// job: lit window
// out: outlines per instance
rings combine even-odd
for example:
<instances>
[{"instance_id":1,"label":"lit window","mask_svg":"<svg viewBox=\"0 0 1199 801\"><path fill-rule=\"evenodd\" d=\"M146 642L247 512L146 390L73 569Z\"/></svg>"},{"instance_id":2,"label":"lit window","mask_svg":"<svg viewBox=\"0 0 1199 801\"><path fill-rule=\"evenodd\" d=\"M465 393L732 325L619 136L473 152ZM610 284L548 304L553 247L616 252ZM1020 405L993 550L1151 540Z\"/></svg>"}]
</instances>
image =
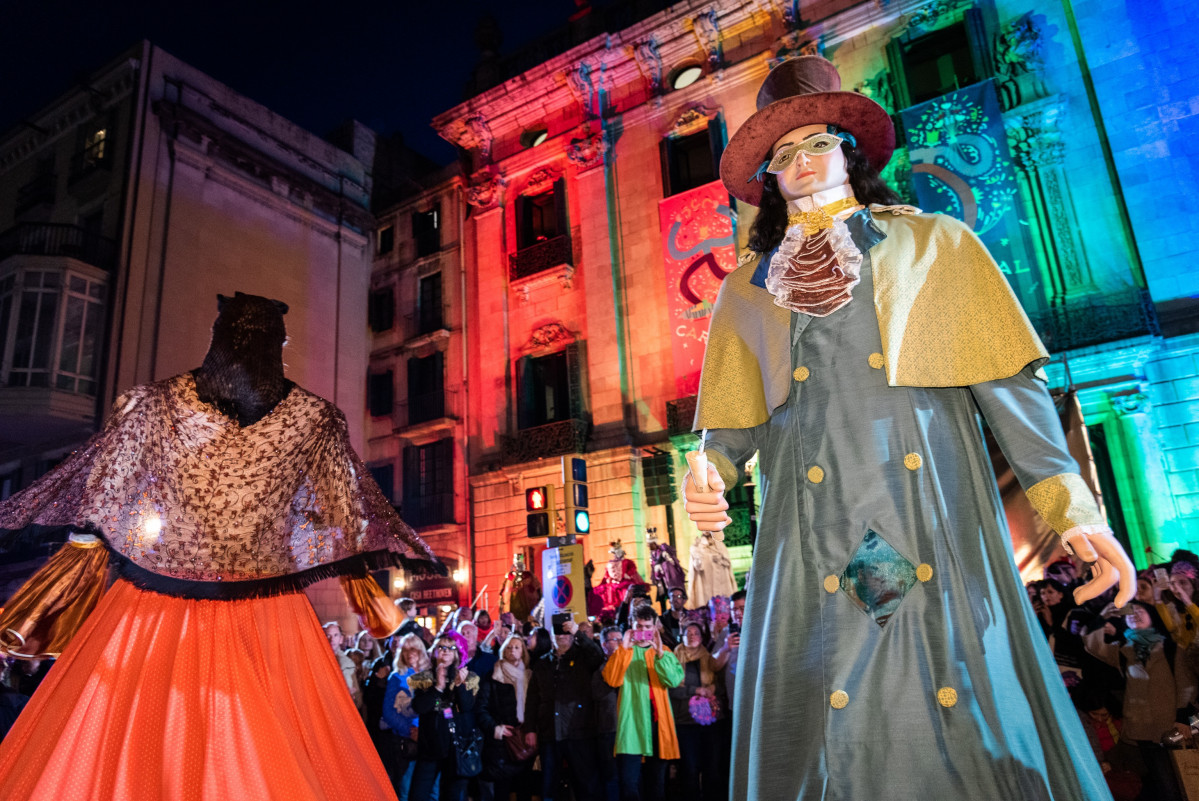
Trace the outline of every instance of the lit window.
<instances>
[{"instance_id":1,"label":"lit window","mask_svg":"<svg viewBox=\"0 0 1199 801\"><path fill-rule=\"evenodd\" d=\"M535 147L545 142L548 138L548 129L543 126L537 126L523 132L520 139L522 146L529 148Z\"/></svg>"},{"instance_id":2,"label":"lit window","mask_svg":"<svg viewBox=\"0 0 1199 801\"><path fill-rule=\"evenodd\" d=\"M696 65L691 65L678 69L673 75L670 82L672 89L683 89L695 83L702 76L703 72L702 68Z\"/></svg>"},{"instance_id":3,"label":"lit window","mask_svg":"<svg viewBox=\"0 0 1199 801\"><path fill-rule=\"evenodd\" d=\"M92 165L97 164L103 160L106 154L107 128L101 128L93 131L89 134L85 136L84 145L84 158L85 164Z\"/></svg>"}]
</instances>

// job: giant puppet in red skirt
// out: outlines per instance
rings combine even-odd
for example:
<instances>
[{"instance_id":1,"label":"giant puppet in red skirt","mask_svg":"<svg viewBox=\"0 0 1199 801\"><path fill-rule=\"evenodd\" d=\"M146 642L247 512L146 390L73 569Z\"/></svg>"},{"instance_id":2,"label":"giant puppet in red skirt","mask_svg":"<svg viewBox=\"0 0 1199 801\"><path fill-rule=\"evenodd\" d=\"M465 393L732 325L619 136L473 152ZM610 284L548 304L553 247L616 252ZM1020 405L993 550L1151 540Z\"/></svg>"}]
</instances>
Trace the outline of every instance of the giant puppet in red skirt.
<instances>
[{"instance_id":1,"label":"giant puppet in red skirt","mask_svg":"<svg viewBox=\"0 0 1199 801\"><path fill-rule=\"evenodd\" d=\"M349 443L346 421L338 408L283 378L284 304L241 294L223 299L204 365L190 373L134 388L118 399L102 431L51 473L0 506L0 546L12 551L50 529L70 532L69 542L8 602L0 619L0 648L17 657L61 656L0 747L0 799L21 799L394 799L394 794L302 587L338 575L353 607L372 634L385 637L403 621L367 571L401 563L418 570L441 569L430 550L396 514ZM110 564L118 578L105 593Z\"/></svg>"}]
</instances>

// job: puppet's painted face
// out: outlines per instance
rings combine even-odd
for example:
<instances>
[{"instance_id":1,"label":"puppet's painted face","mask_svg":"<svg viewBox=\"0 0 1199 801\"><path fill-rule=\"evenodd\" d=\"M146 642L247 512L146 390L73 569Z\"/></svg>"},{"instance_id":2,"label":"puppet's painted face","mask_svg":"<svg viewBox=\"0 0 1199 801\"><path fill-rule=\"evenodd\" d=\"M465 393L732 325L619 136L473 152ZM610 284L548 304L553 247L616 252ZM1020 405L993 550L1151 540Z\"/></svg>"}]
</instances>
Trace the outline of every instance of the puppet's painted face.
<instances>
[{"instance_id":1,"label":"puppet's painted face","mask_svg":"<svg viewBox=\"0 0 1199 801\"><path fill-rule=\"evenodd\" d=\"M778 154L793 151L793 155L783 169L776 174L780 192L785 199L789 201L849 183L844 153L837 138L829 134L829 127L824 124L813 124L794 129L783 136L773 145L771 152L777 162L783 160Z\"/></svg>"}]
</instances>

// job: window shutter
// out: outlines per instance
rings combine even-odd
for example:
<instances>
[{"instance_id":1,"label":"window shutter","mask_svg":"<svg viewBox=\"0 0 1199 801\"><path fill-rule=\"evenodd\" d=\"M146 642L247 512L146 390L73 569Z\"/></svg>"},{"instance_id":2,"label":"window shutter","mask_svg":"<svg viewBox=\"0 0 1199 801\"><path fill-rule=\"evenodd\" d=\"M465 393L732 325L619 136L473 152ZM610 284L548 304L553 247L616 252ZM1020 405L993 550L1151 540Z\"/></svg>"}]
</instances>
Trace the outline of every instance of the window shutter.
<instances>
[{"instance_id":1,"label":"window shutter","mask_svg":"<svg viewBox=\"0 0 1199 801\"><path fill-rule=\"evenodd\" d=\"M523 429L532 427L535 414L535 388L534 373L531 357L526 356L517 361L517 380L518 384L517 405L518 428Z\"/></svg>"},{"instance_id":2,"label":"window shutter","mask_svg":"<svg viewBox=\"0 0 1199 801\"><path fill-rule=\"evenodd\" d=\"M569 233L568 207L567 203L565 177L560 177L554 183L553 190L555 209L555 213L557 225L556 235L560 236Z\"/></svg>"},{"instance_id":3,"label":"window shutter","mask_svg":"<svg viewBox=\"0 0 1199 801\"><path fill-rule=\"evenodd\" d=\"M568 380L570 418L575 419L585 419L586 408L585 385L583 372L585 364L585 351L582 342L576 342L567 346L566 353Z\"/></svg>"}]
</instances>

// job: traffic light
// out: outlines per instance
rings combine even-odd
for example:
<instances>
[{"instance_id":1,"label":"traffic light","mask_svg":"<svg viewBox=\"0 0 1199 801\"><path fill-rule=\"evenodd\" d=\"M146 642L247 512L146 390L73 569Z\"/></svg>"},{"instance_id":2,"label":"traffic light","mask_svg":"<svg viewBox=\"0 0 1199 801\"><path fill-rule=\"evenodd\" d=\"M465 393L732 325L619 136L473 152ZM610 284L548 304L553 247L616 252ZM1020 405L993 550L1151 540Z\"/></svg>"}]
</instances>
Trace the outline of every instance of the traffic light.
<instances>
[{"instance_id":1,"label":"traffic light","mask_svg":"<svg viewBox=\"0 0 1199 801\"><path fill-rule=\"evenodd\" d=\"M588 486L587 479L587 465L583 456L563 456L563 470L565 501L565 512L567 535L581 536L589 533L590 529Z\"/></svg>"},{"instance_id":2,"label":"traffic light","mask_svg":"<svg viewBox=\"0 0 1199 801\"><path fill-rule=\"evenodd\" d=\"M527 537L532 538L547 538L556 536L556 514L555 493L553 485L549 485L526 489Z\"/></svg>"}]
</instances>

